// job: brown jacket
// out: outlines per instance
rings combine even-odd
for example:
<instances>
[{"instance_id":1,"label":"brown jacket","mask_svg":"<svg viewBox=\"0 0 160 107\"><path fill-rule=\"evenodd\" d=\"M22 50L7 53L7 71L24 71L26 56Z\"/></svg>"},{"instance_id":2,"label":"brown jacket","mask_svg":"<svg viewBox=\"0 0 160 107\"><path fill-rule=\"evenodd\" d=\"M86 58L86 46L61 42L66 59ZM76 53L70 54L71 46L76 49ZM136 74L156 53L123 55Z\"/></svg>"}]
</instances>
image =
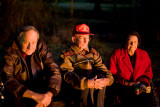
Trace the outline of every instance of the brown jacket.
<instances>
[{"instance_id":1,"label":"brown jacket","mask_svg":"<svg viewBox=\"0 0 160 107\"><path fill-rule=\"evenodd\" d=\"M94 48L88 47L82 51L80 51L80 50L77 46L73 45L68 49L64 50L62 54L61 55L62 62L60 66L61 71L63 75L64 80L68 83L72 85L75 89L79 89L83 90L88 87L87 80L87 79L94 78L95 75L99 76L98 77L98 78L102 78L105 77L110 79L110 86L113 82L113 77L109 70L107 70L107 68L102 62L101 56L99 54Z\"/></svg>"},{"instance_id":2,"label":"brown jacket","mask_svg":"<svg viewBox=\"0 0 160 107\"><path fill-rule=\"evenodd\" d=\"M4 64L2 68L2 72L1 76L4 83L5 89L8 92L14 96L14 98L18 99L20 100L24 92L28 89L33 91L42 93L47 91L51 91L52 92L54 96L58 94L60 90L61 82L61 76L58 65L53 61L53 59L52 55L44 42L40 41L38 41L37 48L35 52L30 56L27 57L29 58L24 59L23 55L19 47L15 41L14 41L11 47L7 48L6 51L4 58ZM27 59L29 59L28 63L27 60Z\"/></svg>"}]
</instances>

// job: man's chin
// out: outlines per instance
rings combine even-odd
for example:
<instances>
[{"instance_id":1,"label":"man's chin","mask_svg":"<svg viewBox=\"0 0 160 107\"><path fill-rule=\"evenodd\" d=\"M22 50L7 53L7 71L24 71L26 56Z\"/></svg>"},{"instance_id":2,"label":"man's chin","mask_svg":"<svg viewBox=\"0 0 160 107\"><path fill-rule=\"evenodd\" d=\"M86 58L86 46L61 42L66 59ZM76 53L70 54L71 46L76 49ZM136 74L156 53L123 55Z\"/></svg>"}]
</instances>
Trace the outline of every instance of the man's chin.
<instances>
[{"instance_id":1,"label":"man's chin","mask_svg":"<svg viewBox=\"0 0 160 107\"><path fill-rule=\"evenodd\" d=\"M80 49L84 49L89 45L85 45L83 46L79 46Z\"/></svg>"},{"instance_id":2,"label":"man's chin","mask_svg":"<svg viewBox=\"0 0 160 107\"><path fill-rule=\"evenodd\" d=\"M25 52L26 55L32 55L33 52Z\"/></svg>"},{"instance_id":3,"label":"man's chin","mask_svg":"<svg viewBox=\"0 0 160 107\"><path fill-rule=\"evenodd\" d=\"M87 47L80 47L81 50L85 49Z\"/></svg>"}]
</instances>

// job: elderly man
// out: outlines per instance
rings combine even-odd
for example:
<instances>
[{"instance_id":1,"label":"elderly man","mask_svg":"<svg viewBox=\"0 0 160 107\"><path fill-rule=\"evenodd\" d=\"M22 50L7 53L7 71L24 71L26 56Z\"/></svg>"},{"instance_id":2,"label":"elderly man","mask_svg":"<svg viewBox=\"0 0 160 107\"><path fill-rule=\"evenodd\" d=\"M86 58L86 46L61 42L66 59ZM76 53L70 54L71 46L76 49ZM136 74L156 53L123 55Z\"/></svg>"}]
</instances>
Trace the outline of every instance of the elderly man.
<instances>
[{"instance_id":1,"label":"elderly man","mask_svg":"<svg viewBox=\"0 0 160 107\"><path fill-rule=\"evenodd\" d=\"M85 24L81 24L76 26L73 32L72 40L73 44L67 49L65 49L61 55L62 62L60 66L61 72L62 72L64 81L70 86L73 88L69 90L71 91L70 93L68 89L67 92L69 96L73 97L74 105L76 102L75 100L79 99L79 101L83 101L81 102L76 105L76 107L80 105L81 103L83 107L90 107L94 106L98 107L102 107L104 106L105 88L106 86L110 86L113 82L113 78L111 73L110 72L102 62L102 60L100 54L93 48L88 46L90 39L89 35L95 35L91 33L90 32L89 27Z\"/></svg>"},{"instance_id":2,"label":"elderly man","mask_svg":"<svg viewBox=\"0 0 160 107\"><path fill-rule=\"evenodd\" d=\"M1 77L3 81L5 89L4 91L5 99L5 106L10 107L45 107L49 106L52 100L52 97L56 96L59 92L60 90L61 80L61 76L58 65L53 61L53 59L52 55L49 51L46 44L43 42L39 40L39 34L35 27L31 26L27 26L20 29L19 28L19 32L17 40L13 41L12 45L7 48L6 47L6 52L4 56L4 63L1 74Z\"/></svg>"}]
</instances>

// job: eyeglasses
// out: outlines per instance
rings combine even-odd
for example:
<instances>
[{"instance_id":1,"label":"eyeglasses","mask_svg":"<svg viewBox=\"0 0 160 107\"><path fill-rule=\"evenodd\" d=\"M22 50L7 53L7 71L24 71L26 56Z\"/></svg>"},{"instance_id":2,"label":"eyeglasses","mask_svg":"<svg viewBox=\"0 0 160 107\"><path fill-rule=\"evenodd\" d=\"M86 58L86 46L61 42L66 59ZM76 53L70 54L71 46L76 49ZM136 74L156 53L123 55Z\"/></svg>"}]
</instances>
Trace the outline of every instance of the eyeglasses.
<instances>
[{"instance_id":1,"label":"eyeglasses","mask_svg":"<svg viewBox=\"0 0 160 107\"><path fill-rule=\"evenodd\" d=\"M90 37L88 36L77 36L78 39L90 39Z\"/></svg>"}]
</instances>

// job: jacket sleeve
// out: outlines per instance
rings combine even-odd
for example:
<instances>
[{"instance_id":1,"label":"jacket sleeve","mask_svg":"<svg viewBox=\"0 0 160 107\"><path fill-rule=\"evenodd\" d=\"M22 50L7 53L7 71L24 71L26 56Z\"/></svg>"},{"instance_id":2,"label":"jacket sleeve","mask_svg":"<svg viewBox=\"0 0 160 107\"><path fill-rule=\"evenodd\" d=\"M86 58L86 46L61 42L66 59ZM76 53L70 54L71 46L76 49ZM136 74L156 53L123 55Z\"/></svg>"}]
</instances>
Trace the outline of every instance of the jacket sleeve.
<instances>
[{"instance_id":1,"label":"jacket sleeve","mask_svg":"<svg viewBox=\"0 0 160 107\"><path fill-rule=\"evenodd\" d=\"M59 67L53 60L53 57L48 48L46 44L44 43L43 43L40 49L41 49L40 51L40 55L41 55L44 66L45 72L46 72L46 76L48 80L49 84L49 91L50 91L52 92L54 96L58 94L60 90L62 79L61 80L61 75Z\"/></svg>"},{"instance_id":2,"label":"jacket sleeve","mask_svg":"<svg viewBox=\"0 0 160 107\"><path fill-rule=\"evenodd\" d=\"M74 71L73 73L74 69L72 65L71 59L67 56L66 56L63 54L61 54L61 60L62 62L60 66L61 71L63 79L64 79L66 83L70 84L73 88L83 90L88 87L88 86L87 82L86 77L79 77Z\"/></svg>"},{"instance_id":3,"label":"jacket sleeve","mask_svg":"<svg viewBox=\"0 0 160 107\"><path fill-rule=\"evenodd\" d=\"M100 74L104 74L106 77L106 79L107 77L110 81L108 85L109 86L113 84L114 80L114 79L111 72L110 73L110 69L109 71L106 66L102 63L102 59L99 53L97 51L94 55L94 65L93 65L96 71L99 71L96 73Z\"/></svg>"},{"instance_id":4,"label":"jacket sleeve","mask_svg":"<svg viewBox=\"0 0 160 107\"><path fill-rule=\"evenodd\" d=\"M21 98L23 94L27 89L27 87L26 87L17 80L14 76L14 70L15 72L14 67L15 63L14 65L15 60L14 55L7 54L4 56L3 65L3 66L1 70L2 70L1 73L1 77L4 84L5 88L7 91L8 92L15 96L16 97L17 97Z\"/></svg>"},{"instance_id":5,"label":"jacket sleeve","mask_svg":"<svg viewBox=\"0 0 160 107\"><path fill-rule=\"evenodd\" d=\"M152 68L151 63L151 61L148 54L145 52L144 56L145 54L145 59L146 59L148 60L144 62L147 63L147 64L144 74L137 79L139 81L145 84L145 85L149 85L150 87L151 83L150 85L150 80L152 80L153 76Z\"/></svg>"},{"instance_id":6,"label":"jacket sleeve","mask_svg":"<svg viewBox=\"0 0 160 107\"><path fill-rule=\"evenodd\" d=\"M116 83L126 84L125 83L125 78L122 77L117 74L117 63L119 55L116 53L120 53L116 51L118 50L113 50L113 52L111 54L110 61L109 68L113 76Z\"/></svg>"}]
</instances>

